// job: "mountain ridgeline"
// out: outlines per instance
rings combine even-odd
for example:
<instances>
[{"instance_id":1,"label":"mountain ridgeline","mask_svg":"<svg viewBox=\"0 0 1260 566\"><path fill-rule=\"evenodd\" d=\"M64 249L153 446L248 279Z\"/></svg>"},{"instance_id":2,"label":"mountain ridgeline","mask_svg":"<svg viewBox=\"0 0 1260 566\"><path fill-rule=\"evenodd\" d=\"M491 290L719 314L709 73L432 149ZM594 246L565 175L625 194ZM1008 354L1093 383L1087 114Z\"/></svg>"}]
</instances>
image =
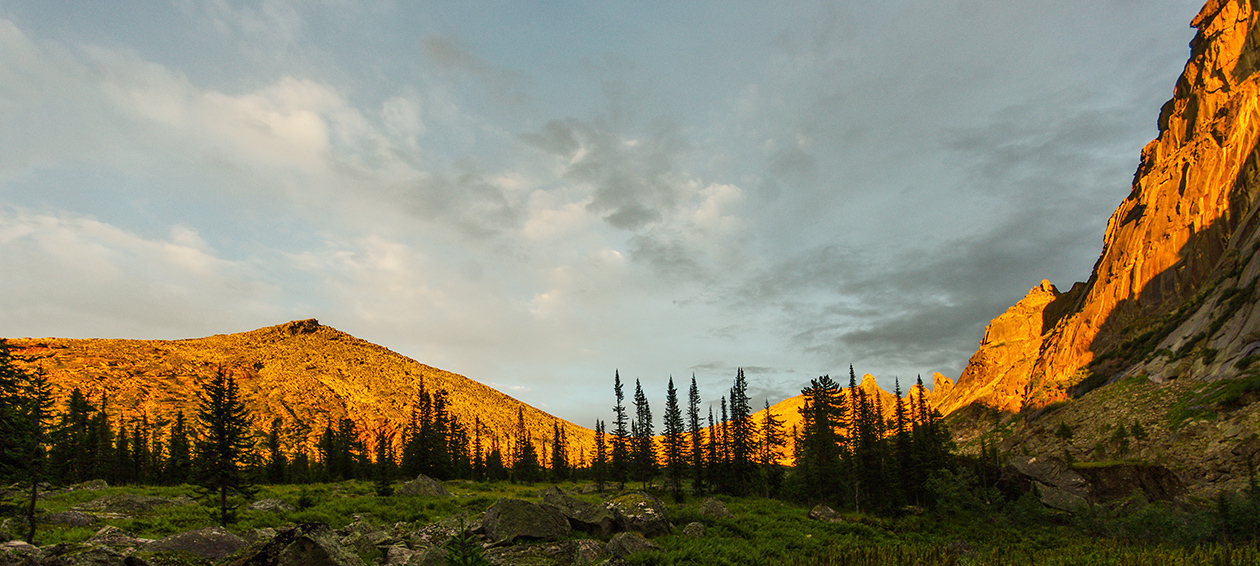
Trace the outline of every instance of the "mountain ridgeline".
<instances>
[{"instance_id":1,"label":"mountain ridgeline","mask_svg":"<svg viewBox=\"0 0 1260 566\"><path fill-rule=\"evenodd\" d=\"M555 417L463 376L434 368L309 319L246 332L182 340L155 340L28 338L7 340L17 364L29 371L44 370L59 408L76 388L95 406L104 403L110 417L124 423L144 418L160 430L170 423L178 411L194 416L202 384L221 369L236 380L258 430L266 430L273 419L280 419L286 448L312 447L325 426L336 429L342 419L351 419L373 450L371 433L383 426L399 433L411 417L421 386L429 393L446 390L449 412L471 435L478 420L485 452L496 442L505 454L510 452L518 432L519 416L523 415L528 434L539 451L552 440L555 425L563 428L572 463L591 459L594 442L594 431Z\"/></svg>"}]
</instances>

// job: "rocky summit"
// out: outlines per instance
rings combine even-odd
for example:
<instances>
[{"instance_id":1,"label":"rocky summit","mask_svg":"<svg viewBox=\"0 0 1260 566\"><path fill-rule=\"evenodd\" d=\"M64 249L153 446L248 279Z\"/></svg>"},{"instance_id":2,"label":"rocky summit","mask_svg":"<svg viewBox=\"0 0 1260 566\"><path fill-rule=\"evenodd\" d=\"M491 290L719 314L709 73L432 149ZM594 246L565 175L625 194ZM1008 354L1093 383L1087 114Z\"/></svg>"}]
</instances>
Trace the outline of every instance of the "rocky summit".
<instances>
[{"instance_id":1,"label":"rocky summit","mask_svg":"<svg viewBox=\"0 0 1260 566\"><path fill-rule=\"evenodd\" d=\"M487 447L493 438L508 439L516 429L519 410L523 411L526 426L538 445L551 440L556 422L564 429L574 461L593 452L594 432L555 417L463 376L437 369L309 319L245 332L182 340L23 338L7 340L16 361L30 371L44 370L59 406L77 388L96 406L104 404L111 417L127 422L143 418L161 429L180 411L193 419L202 382L221 370L235 379L258 430L266 430L274 417L282 421L287 446L311 445L326 423L335 427L342 418L352 419L360 431L374 430L386 422L400 426L409 420L420 386L430 393L446 390L451 413L471 431L475 418L479 419Z\"/></svg>"}]
</instances>

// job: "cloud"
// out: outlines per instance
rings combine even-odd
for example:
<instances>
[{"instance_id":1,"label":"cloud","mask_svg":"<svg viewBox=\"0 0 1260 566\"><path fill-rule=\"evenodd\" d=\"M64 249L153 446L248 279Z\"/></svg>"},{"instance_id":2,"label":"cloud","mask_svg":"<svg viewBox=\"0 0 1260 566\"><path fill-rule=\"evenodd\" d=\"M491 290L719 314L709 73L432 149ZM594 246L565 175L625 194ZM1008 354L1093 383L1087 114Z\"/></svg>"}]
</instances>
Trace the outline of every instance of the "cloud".
<instances>
[{"instance_id":1,"label":"cloud","mask_svg":"<svg viewBox=\"0 0 1260 566\"><path fill-rule=\"evenodd\" d=\"M0 272L0 284L7 290L0 298L0 307L6 336L20 335L176 338L189 337L189 332L209 334L269 324L288 315L267 273L252 263L224 260L189 227L173 226L167 239L145 238L88 217L42 214L20 209L0 209L0 253L5 259L5 269Z\"/></svg>"}]
</instances>

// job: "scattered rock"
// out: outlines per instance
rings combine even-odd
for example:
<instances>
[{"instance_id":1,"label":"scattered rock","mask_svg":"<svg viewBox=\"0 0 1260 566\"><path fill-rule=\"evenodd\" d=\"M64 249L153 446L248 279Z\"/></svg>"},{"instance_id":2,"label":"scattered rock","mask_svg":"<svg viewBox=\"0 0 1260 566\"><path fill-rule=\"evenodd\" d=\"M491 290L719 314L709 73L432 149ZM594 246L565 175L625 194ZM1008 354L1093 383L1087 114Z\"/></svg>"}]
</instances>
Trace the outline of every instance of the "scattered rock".
<instances>
[{"instance_id":1,"label":"scattered rock","mask_svg":"<svg viewBox=\"0 0 1260 566\"><path fill-rule=\"evenodd\" d=\"M148 566L147 562L135 557L130 557L110 547L98 545L57 545L51 548L46 547L39 552L40 557L35 560L35 564L47 564L55 566Z\"/></svg>"},{"instance_id":2,"label":"scattered rock","mask_svg":"<svg viewBox=\"0 0 1260 566\"><path fill-rule=\"evenodd\" d=\"M98 491L109 487L108 483L102 479L96 479L72 485L66 488L67 491L80 491L84 490L89 491Z\"/></svg>"},{"instance_id":3,"label":"scattered rock","mask_svg":"<svg viewBox=\"0 0 1260 566\"><path fill-rule=\"evenodd\" d=\"M296 510L294 506L283 500L274 498L256 501L249 505L248 509L256 511L271 512L288 512Z\"/></svg>"},{"instance_id":4,"label":"scattered rock","mask_svg":"<svg viewBox=\"0 0 1260 566\"><path fill-rule=\"evenodd\" d=\"M170 499L159 497L125 494L117 494L105 496L79 506L80 509L92 511L100 511L108 513L138 513L149 512L162 507L193 504L192 500L185 497Z\"/></svg>"},{"instance_id":5,"label":"scattered rock","mask_svg":"<svg viewBox=\"0 0 1260 566\"><path fill-rule=\"evenodd\" d=\"M482 527L487 537L496 545L510 544L519 538L552 541L570 534L571 526L565 517L556 510L519 499L498 499L485 513L482 520Z\"/></svg>"},{"instance_id":6,"label":"scattered rock","mask_svg":"<svg viewBox=\"0 0 1260 566\"><path fill-rule=\"evenodd\" d=\"M543 501L542 506L553 508L566 517L573 528L582 532L594 535L605 536L611 533L616 524L615 514L606 507L577 499L552 486L541 490L539 494Z\"/></svg>"},{"instance_id":7,"label":"scattered rock","mask_svg":"<svg viewBox=\"0 0 1260 566\"><path fill-rule=\"evenodd\" d=\"M220 560L247 546L246 541L220 527L210 527L176 534L156 541L146 546L145 550L152 552L185 552L216 561Z\"/></svg>"},{"instance_id":8,"label":"scattered rock","mask_svg":"<svg viewBox=\"0 0 1260 566\"><path fill-rule=\"evenodd\" d=\"M831 522L838 522L843 520L842 515L824 504L819 504L812 509L808 514L808 518L815 520Z\"/></svg>"},{"instance_id":9,"label":"scattered rock","mask_svg":"<svg viewBox=\"0 0 1260 566\"><path fill-rule=\"evenodd\" d=\"M422 474L415 479L406 483L395 492L397 495L410 496L433 497L454 497L441 482Z\"/></svg>"},{"instance_id":10,"label":"scattered rock","mask_svg":"<svg viewBox=\"0 0 1260 566\"><path fill-rule=\"evenodd\" d=\"M684 527L682 532L684 536L695 538L702 538L705 533L705 524L698 522L691 522Z\"/></svg>"},{"instance_id":11,"label":"scattered rock","mask_svg":"<svg viewBox=\"0 0 1260 566\"><path fill-rule=\"evenodd\" d=\"M667 534L671 531L671 526L668 520L664 503L659 499L649 494L637 491L616 497L606 503L606 507L613 512L619 526L622 530L639 532L648 537Z\"/></svg>"},{"instance_id":12,"label":"scattered rock","mask_svg":"<svg viewBox=\"0 0 1260 566\"><path fill-rule=\"evenodd\" d=\"M250 545L260 544L268 542L276 536L276 529L269 527L257 528L247 531L240 536Z\"/></svg>"},{"instance_id":13,"label":"scattered rock","mask_svg":"<svg viewBox=\"0 0 1260 566\"><path fill-rule=\"evenodd\" d=\"M711 497L707 497L700 505L700 512L703 516L715 518L732 518L733 516L721 501Z\"/></svg>"},{"instance_id":14,"label":"scattered rock","mask_svg":"<svg viewBox=\"0 0 1260 566\"><path fill-rule=\"evenodd\" d=\"M99 530L91 537L86 542L90 544L95 544L108 546L116 548L123 548L143 546L154 541L151 539L145 539L139 538L133 533L114 526L105 526Z\"/></svg>"},{"instance_id":15,"label":"scattered rock","mask_svg":"<svg viewBox=\"0 0 1260 566\"><path fill-rule=\"evenodd\" d=\"M619 533L613 536L606 546L607 553L619 558L625 558L633 554L649 551L659 550L659 546L646 538L641 533L631 531Z\"/></svg>"},{"instance_id":16,"label":"scattered rock","mask_svg":"<svg viewBox=\"0 0 1260 566\"><path fill-rule=\"evenodd\" d=\"M604 544L595 540L583 539L544 544L534 544L490 549L487 553L488 561L497 564L525 564L543 566L581 566L593 564L604 554Z\"/></svg>"},{"instance_id":17,"label":"scattered rock","mask_svg":"<svg viewBox=\"0 0 1260 566\"><path fill-rule=\"evenodd\" d=\"M291 528L278 531L275 537L268 543L250 548L227 565L231 566L365 566L360 558L349 551L339 544L333 531L328 525L320 523L307 523Z\"/></svg>"},{"instance_id":18,"label":"scattered rock","mask_svg":"<svg viewBox=\"0 0 1260 566\"><path fill-rule=\"evenodd\" d=\"M70 510L49 514L42 517L38 518L38 522L53 524L65 525L73 527L83 527L97 522L97 518L90 514L79 511Z\"/></svg>"},{"instance_id":19,"label":"scattered rock","mask_svg":"<svg viewBox=\"0 0 1260 566\"><path fill-rule=\"evenodd\" d=\"M1089 485L1085 478L1070 466L1058 458L1042 456L1015 456L1010 459L1004 471L1006 477L1020 483L1026 483L1031 487L1035 486L1038 490L1042 503L1047 506L1066 511L1070 511L1084 505L1090 500Z\"/></svg>"}]
</instances>

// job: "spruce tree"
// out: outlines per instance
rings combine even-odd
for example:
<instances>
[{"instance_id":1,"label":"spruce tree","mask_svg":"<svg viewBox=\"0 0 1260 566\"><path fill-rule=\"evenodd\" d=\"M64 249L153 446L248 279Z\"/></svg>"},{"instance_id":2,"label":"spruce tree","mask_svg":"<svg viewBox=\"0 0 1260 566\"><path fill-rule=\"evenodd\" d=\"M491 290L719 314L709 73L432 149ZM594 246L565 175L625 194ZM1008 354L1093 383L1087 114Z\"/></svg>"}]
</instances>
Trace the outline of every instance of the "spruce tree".
<instances>
[{"instance_id":1,"label":"spruce tree","mask_svg":"<svg viewBox=\"0 0 1260 566\"><path fill-rule=\"evenodd\" d=\"M762 481L763 495L770 498L771 492L777 490L781 479L781 470L778 463L782 455L780 450L785 444L782 420L775 416L771 411L770 405L767 398L765 402L764 413L760 428L759 461L762 472Z\"/></svg>"},{"instance_id":2,"label":"spruce tree","mask_svg":"<svg viewBox=\"0 0 1260 566\"><path fill-rule=\"evenodd\" d=\"M271 422L266 441L268 456L266 467L266 479L269 484L280 484L285 482L288 460L282 449L281 437L283 421L277 416Z\"/></svg>"},{"instance_id":3,"label":"spruce tree","mask_svg":"<svg viewBox=\"0 0 1260 566\"><path fill-rule=\"evenodd\" d=\"M569 479L570 471L570 467L567 455L567 442L563 430L560 426L558 420L553 423L553 435L551 455L551 477L553 482L559 482Z\"/></svg>"},{"instance_id":4,"label":"spruce tree","mask_svg":"<svg viewBox=\"0 0 1260 566\"><path fill-rule=\"evenodd\" d=\"M26 435L26 425L23 415L25 372L14 365L7 342L0 338L0 478L11 478L17 476L25 467L27 454L23 439Z\"/></svg>"},{"instance_id":5,"label":"spruce tree","mask_svg":"<svg viewBox=\"0 0 1260 566\"><path fill-rule=\"evenodd\" d=\"M688 400L688 418L690 442L690 458L693 492L698 495L703 493L704 475L704 453L699 408L701 400L695 377L693 373L689 389Z\"/></svg>"},{"instance_id":6,"label":"spruce tree","mask_svg":"<svg viewBox=\"0 0 1260 566\"><path fill-rule=\"evenodd\" d=\"M234 499L249 500L256 492L249 474L243 465L250 446L250 423L248 411L240 398L236 381L219 369L214 377L207 381L200 395L198 410L198 422L201 433L197 446L193 480L197 487L196 494L204 501L211 501L217 510L216 517L222 527L235 520L235 511L241 504Z\"/></svg>"},{"instance_id":7,"label":"spruce tree","mask_svg":"<svg viewBox=\"0 0 1260 566\"><path fill-rule=\"evenodd\" d=\"M605 482L607 478L608 466L608 456L606 442L605 425L603 421L597 419L595 430L595 439L596 449L595 458L592 464L592 473L597 486L598 491L602 492L605 487Z\"/></svg>"},{"instance_id":8,"label":"spruce tree","mask_svg":"<svg viewBox=\"0 0 1260 566\"><path fill-rule=\"evenodd\" d=\"M803 423L797 443L798 455L795 478L797 492L805 500L836 504L843 498L840 468L843 439L839 432L843 425L847 408L843 402L840 387L827 374L811 381L809 386L801 390L804 398L800 411Z\"/></svg>"},{"instance_id":9,"label":"spruce tree","mask_svg":"<svg viewBox=\"0 0 1260 566\"><path fill-rule=\"evenodd\" d=\"M536 451L524 419L523 410L518 407L518 422L516 432L516 453L513 461L512 478L514 482L532 483L537 481L540 467Z\"/></svg>"},{"instance_id":10,"label":"spruce tree","mask_svg":"<svg viewBox=\"0 0 1260 566\"><path fill-rule=\"evenodd\" d=\"M71 393L51 432L52 442L49 453L49 474L59 483L79 483L90 479L90 447L92 440L89 425L94 408L86 399L80 389L76 388Z\"/></svg>"},{"instance_id":11,"label":"spruce tree","mask_svg":"<svg viewBox=\"0 0 1260 566\"><path fill-rule=\"evenodd\" d=\"M166 483L178 485L188 482L191 478L192 464L192 457L189 434L187 428L183 411L176 412L175 421L171 427L167 442L167 458L163 473Z\"/></svg>"},{"instance_id":12,"label":"spruce tree","mask_svg":"<svg viewBox=\"0 0 1260 566\"><path fill-rule=\"evenodd\" d=\"M614 381L614 390L616 403L614 407L614 426L611 455L611 478L619 484L619 489L624 489L629 473L629 424L624 402L624 395L621 381L619 377L619 371L615 370Z\"/></svg>"},{"instance_id":13,"label":"spruce tree","mask_svg":"<svg viewBox=\"0 0 1260 566\"><path fill-rule=\"evenodd\" d=\"M739 368L729 396L731 415L729 430L730 456L730 465L729 469L731 493L738 495L746 494L751 486L754 467L755 450L754 427L750 402L747 392L747 383L743 370Z\"/></svg>"},{"instance_id":14,"label":"spruce tree","mask_svg":"<svg viewBox=\"0 0 1260 566\"><path fill-rule=\"evenodd\" d=\"M28 529L26 541L31 544L35 544L36 525L36 506L40 481L45 479L46 448L48 440L48 428L51 421L52 395L45 373L42 368L32 374L25 374L25 379L22 384L19 432L19 453L24 455L21 474L29 488L25 516Z\"/></svg>"},{"instance_id":15,"label":"spruce tree","mask_svg":"<svg viewBox=\"0 0 1260 566\"><path fill-rule=\"evenodd\" d=\"M684 470L687 463L686 459L685 448L686 443L684 423L677 397L677 392L671 376L667 385L667 395L663 426L666 466L670 488L676 500L682 502L682 479Z\"/></svg>"},{"instance_id":16,"label":"spruce tree","mask_svg":"<svg viewBox=\"0 0 1260 566\"><path fill-rule=\"evenodd\" d=\"M654 475L656 464L655 452L653 438L653 419L649 403L641 387L640 381L636 378L636 389L634 399L634 404L636 412L636 429L633 441L634 456L633 461L637 478L643 483L644 489L648 487Z\"/></svg>"}]
</instances>

